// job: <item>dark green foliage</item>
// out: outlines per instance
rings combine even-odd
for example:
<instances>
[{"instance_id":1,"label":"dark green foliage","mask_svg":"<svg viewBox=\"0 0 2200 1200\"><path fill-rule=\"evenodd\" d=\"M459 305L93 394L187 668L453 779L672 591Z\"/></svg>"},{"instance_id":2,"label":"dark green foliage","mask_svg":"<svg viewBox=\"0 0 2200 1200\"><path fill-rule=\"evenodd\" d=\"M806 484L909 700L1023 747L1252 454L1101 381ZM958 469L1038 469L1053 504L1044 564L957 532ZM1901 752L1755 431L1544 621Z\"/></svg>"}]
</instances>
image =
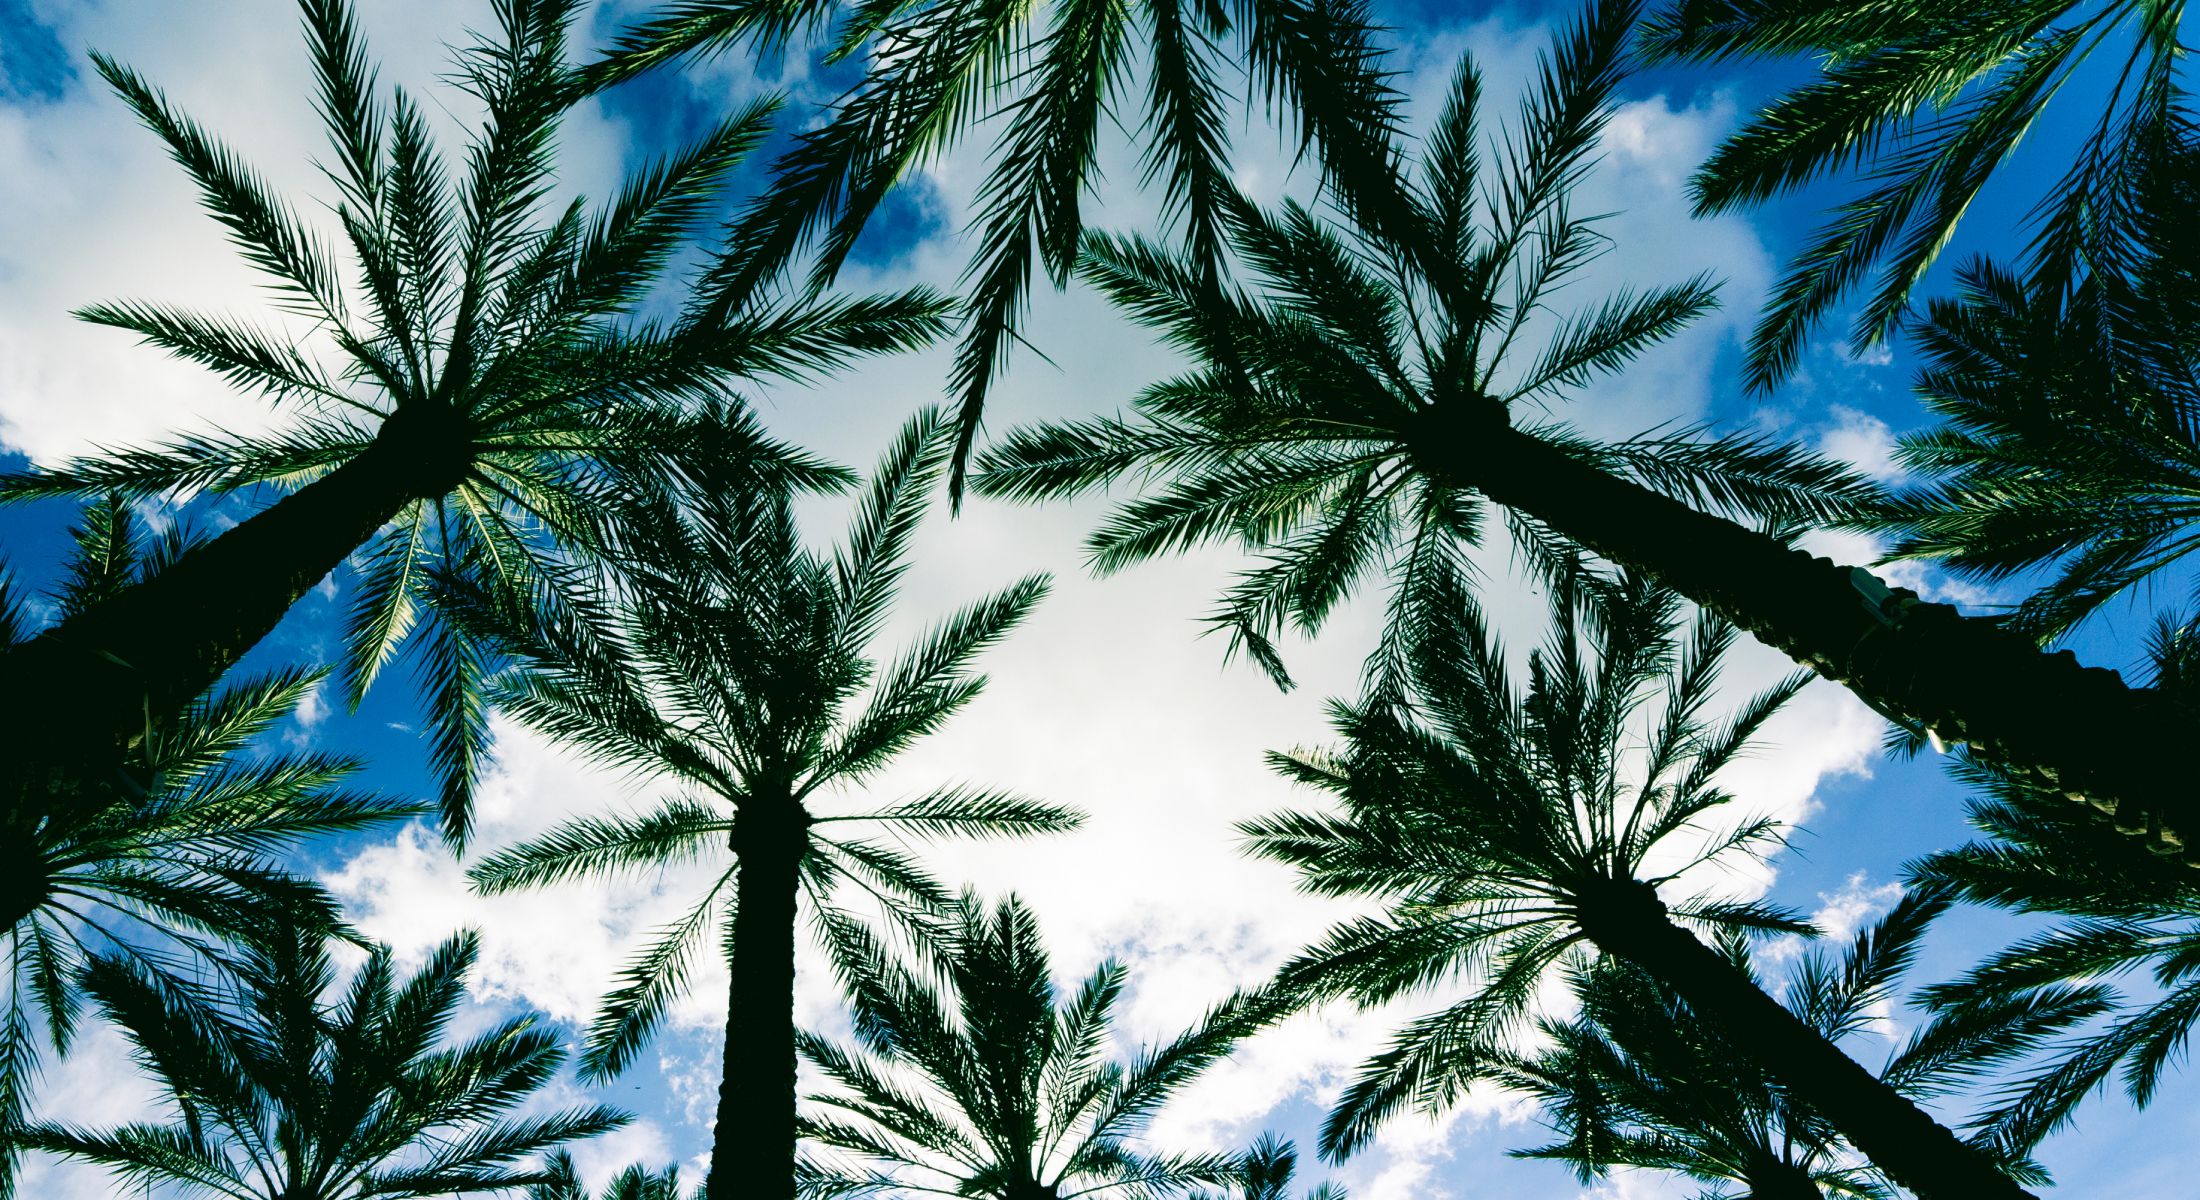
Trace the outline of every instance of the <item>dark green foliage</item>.
<instances>
[{"instance_id":1,"label":"dark green foliage","mask_svg":"<svg viewBox=\"0 0 2200 1200\"><path fill-rule=\"evenodd\" d=\"M1759 817L1719 831L1705 824L1730 799L1714 778L1802 682L1794 678L1752 699L1722 723L1705 713L1731 629L1706 619L1685 634L1675 626L1675 599L1632 578L1610 585L1585 579L1553 596L1553 634L1529 660L1527 687L1516 688L1481 614L1457 588L1436 589L1409 634L1410 700L1396 693L1332 707L1343 750L1272 756L1279 770L1336 798L1336 811L1284 813L1245 824L1253 853L1298 867L1304 888L1326 895L1368 897L1383 912L1341 924L1282 968L1278 984L1305 1003L1344 999L1371 1006L1460 980L1466 996L1406 1026L1348 1089L1321 1132L1324 1155L1348 1155L1404 1107L1440 1112L1489 1067L1490 1054L1527 1029L1539 990L1553 975L1594 952L1582 925L1616 884L1639 880L1666 890L1702 887L1697 866L1757 854L1778 843L1778 827ZM1711 930L1808 932L1809 926L1777 909L1700 894L1666 901L1674 918Z\"/></svg>"},{"instance_id":2,"label":"dark green foliage","mask_svg":"<svg viewBox=\"0 0 2200 1200\"><path fill-rule=\"evenodd\" d=\"M1981 1131L1999 1145L2022 1151L2069 1122L2082 1100L2118 1078L2135 1106L2151 1102L2165 1073L2182 1060L2200 1013L2200 873L2175 858L2149 852L2141 841L2104 825L2082 804L1965 761L1955 769L1983 794L1971 806L1972 821L1991 838L1934 855L1912 866L1914 877L1975 903L2057 918L2058 923L1996 953L1961 978L1928 991L1926 999L1952 1029L1975 1025L2004 1010L2050 1008L2077 996L2101 996L2113 1005L2110 1020L2069 1041L2023 1077L2004 1084L1996 1106L1981 1120ZM2200 677L2200 643L2187 619L2164 617L2148 647L2157 686L2190 698ZM2130 995L2117 994L2101 981L2137 975Z\"/></svg>"},{"instance_id":3,"label":"dark green foliage","mask_svg":"<svg viewBox=\"0 0 2200 1200\"><path fill-rule=\"evenodd\" d=\"M1239 994L1214 1010L1199 1026L1122 1064L1109 1057L1110 1022L1128 979L1123 966L1105 961L1066 998L1059 996L1034 914L1014 898L992 907L967 894L957 903L938 974L895 961L869 932L850 927L852 953L841 962L859 1045L851 1049L810 1034L801 1037L801 1051L832 1085L814 1096L802 1133L818 1148L805 1160L799 1194L808 1198L900 1195L903 1190L995 1200L1079 1196L1150 1200L1243 1181L1242 1164L1232 1156L1152 1154L1135 1146L1136 1135L1164 1102L1257 1025L1265 1009L1260 998Z\"/></svg>"},{"instance_id":4,"label":"dark green foliage","mask_svg":"<svg viewBox=\"0 0 2200 1200\"><path fill-rule=\"evenodd\" d=\"M937 911L953 898L896 841L946 836L1010 836L1073 829L1080 816L1059 806L957 783L897 802L843 813L828 798L869 778L975 698L984 684L969 663L1022 619L1045 593L1044 577L1027 578L954 614L889 662L875 648L907 564L908 547L946 458L945 426L927 413L906 426L868 485L845 544L828 557L801 546L788 493L746 486L704 489L692 513L634 513L637 561L617 615L573 627L543 619L508 644L525 668L510 675L498 698L516 718L603 761L677 783L680 792L644 814L580 818L530 843L501 850L470 870L478 887L496 892L708 858L727 862L715 885L634 960L607 1001L582 1060L583 1075L603 1079L624 1069L683 986L696 948L730 926L737 863L728 849L738 823L796 819L803 829L802 885L820 921L837 911L834 893L843 886ZM856 835L866 825L893 840Z\"/></svg>"},{"instance_id":5,"label":"dark green foliage","mask_svg":"<svg viewBox=\"0 0 2200 1200\"><path fill-rule=\"evenodd\" d=\"M1912 331L1927 362L1918 379L1918 393L1946 425L1903 437L1899 458L1927 481L1901 497L1876 527L1899 535L1892 555L1937 560L1958 572L1995 583L2042 569L2052 574L2013 616L2017 626L2044 639L2060 635L2112 598L2176 565L2195 546L2200 489L2200 231L2200 143L2187 134L2134 184L2148 187L2120 259L2091 262L2085 272L2063 283L2024 279L1982 260L1964 270L1953 299L1934 301Z\"/></svg>"},{"instance_id":6,"label":"dark green foliage","mask_svg":"<svg viewBox=\"0 0 2200 1200\"><path fill-rule=\"evenodd\" d=\"M2037 192L2034 266L2046 276L2066 276L2084 262L2122 255L2139 205L2137 181L2148 148L2162 146L2185 120L2178 70L2183 0L2022 0L1831 4L1810 0L1674 0L1645 26L1643 44L1653 55L1711 61L1750 57L1815 59L1816 77L1776 99L1722 146L1692 180L1699 214L1752 205L1844 172L1860 174L1860 186L1813 236L1783 276L1752 340L1748 378L1766 388L1792 372L1811 327L1877 267L1873 289L1857 315L1851 340L1865 346L1886 337L1902 319L1913 290L1988 181L2081 67L2114 76L2106 105L2071 152L2068 169Z\"/></svg>"},{"instance_id":7,"label":"dark green foliage","mask_svg":"<svg viewBox=\"0 0 2200 1200\"><path fill-rule=\"evenodd\" d=\"M1390 129L1397 100L1373 43L1374 26L1362 0L1067 0L1044 11L1014 0L934 0L910 4L838 3L833 0L676 0L625 32L610 55L586 72L588 86L607 86L682 56L818 48L824 65L862 63L862 75L775 164L775 184L746 207L694 304L705 315L741 311L783 276L805 246L816 248L809 283L821 287L837 274L893 186L983 126L997 131L970 232L965 328L948 380L959 409L954 488L978 430L984 401L1014 341L1036 269L1060 286L1071 274L1084 228L1081 200L1097 176L1096 151L1106 123L1129 129L1141 145L1144 182L1157 185L1194 256L1210 266L1220 246L1230 175L1226 126L1231 84L1240 83L1335 170L1363 170Z\"/></svg>"},{"instance_id":8,"label":"dark green foliage","mask_svg":"<svg viewBox=\"0 0 2200 1200\"><path fill-rule=\"evenodd\" d=\"M1495 171L1480 160L1478 73L1465 61L1415 163L1395 142L1380 157L1387 167L1336 181L1330 192L1342 224L1294 203L1269 213L1228 192L1222 222L1243 281L1225 289L1211 285L1198 258L1137 237L1088 236L1081 277L1194 360L1193 369L1141 392L1134 415L1015 430L980 458L974 485L981 493L1029 501L1092 492L1127 477L1154 488L1118 509L1087 544L1101 571L1204 543L1234 542L1261 556L1209 620L1280 681L1286 678L1271 638L1288 623L1311 632L1357 584L1386 573L1395 581L1394 612L1419 606L1422 581L1457 564L1488 521L1475 477L1457 464L1512 425L1574 460L1690 502L1791 526L1852 513L1871 490L1830 461L1749 438L1698 439L1688 430L1599 443L1540 415L1595 378L1613 373L1714 305L1713 285L1705 276L1640 293L1623 291L1554 319L1559 291L1609 246L1594 220L1570 206L1612 104L1633 6L1601 4L1561 35ZM1561 574L1579 551L1534 514L1504 508L1501 516L1526 562Z\"/></svg>"},{"instance_id":9,"label":"dark green foliage","mask_svg":"<svg viewBox=\"0 0 2200 1200\"><path fill-rule=\"evenodd\" d=\"M269 436L190 435L161 448L116 451L0 482L6 497L119 493L130 496L308 488L347 463L392 458L362 545L346 631L344 689L353 703L408 644L431 714L428 753L443 778L446 835L461 841L485 735L484 681L495 665L483 647L443 617L433 577L453 573L511 604L547 602L561 550L605 551L604 514L618 491L661 486L666 459L696 450L695 409L722 406L742 383L824 374L862 355L906 349L942 333L949 302L928 292L850 299L811 296L711 319L655 320L639 315L679 255L705 230L728 177L764 135L775 106L765 101L730 117L690 146L634 173L608 205L553 204L558 127L577 91L564 57L577 0L498 0L495 32L458 51L451 80L487 113L457 161L439 154L413 97L378 85L345 0L303 0L306 31L330 142L339 252L227 147L122 63L95 57L100 72L197 184L204 204L267 282L276 306L311 325L311 339L296 344L255 325L137 300L94 305L79 315L126 331L272 399L297 419ZM783 450L762 440L741 452L766 461ZM265 630L253 628L223 653L237 655Z\"/></svg>"},{"instance_id":10,"label":"dark green foliage","mask_svg":"<svg viewBox=\"0 0 2200 1200\"><path fill-rule=\"evenodd\" d=\"M1572 982L1583 1007L1575 1019L1539 1022L1548 1043L1534 1053L1494 1055L1489 1077L1534 1098L1560 1140L1516 1155L1567 1162L1585 1184L1618 1165L1672 1172L1708 1185L1705 1197L1855 1197L1861 1200L1892 1200L1893 1186L1859 1159L1834 1128L1757 1067L1734 1044L1734 1036L1697 1016L1669 989L1622 961L1606 959L1575 969ZM1930 921L1949 905L1946 896L1914 891L1875 925L1860 932L1837 959L1815 950L1801 957L1775 995L1813 1030L1835 1042L1849 1042L1872 1023L1874 1010L1889 1003ZM1991 1017L1959 1032L1946 1025L1914 1033L1879 1074L1918 1100L1974 1082L1998 1066L2036 1048L2046 1036L2100 1011L2099 996L2074 992L2049 1006L1996 1010ZM1751 969L1745 944L1730 938L1721 947L1745 972ZM2044 1182L2044 1172L2022 1162L2008 1164L2030 1182Z\"/></svg>"},{"instance_id":11,"label":"dark green foliage","mask_svg":"<svg viewBox=\"0 0 2200 1200\"><path fill-rule=\"evenodd\" d=\"M96 957L84 972L84 986L131 1041L141 1064L157 1079L177 1119L167 1124L138 1123L104 1131L44 1123L25 1126L12 1140L24 1147L106 1166L123 1185L246 1200L361 1200L509 1192L546 1179L534 1156L561 1143L605 1133L625 1123L626 1115L596 1105L522 1115L519 1111L554 1077L565 1056L554 1033L525 1018L504 1022L454 1044L444 1035L465 995L464 978L476 959L476 940L468 933L440 945L410 979L398 976L387 948L375 948L346 983L321 932L278 914L231 956L239 993L217 1007L180 997L154 972L127 957Z\"/></svg>"},{"instance_id":12,"label":"dark green foliage","mask_svg":"<svg viewBox=\"0 0 2200 1200\"><path fill-rule=\"evenodd\" d=\"M277 867L278 855L318 836L366 830L424 813L423 807L343 786L364 765L355 758L324 753L269 753L257 743L322 685L322 673L292 669L231 685L191 706L177 723L145 743L137 769L145 790L112 791L107 806L58 815L0 834L0 883L8 960L8 987L0 1032L0 1125L26 1116L44 1041L58 1054L68 1052L85 999L79 971L97 952L123 956L154 985L179 995L193 991L221 952L221 940L255 927L270 904L297 908L332 929L341 923L333 901L318 887ZM191 545L179 528L151 536L126 502L112 495L85 508L55 608L67 615L159 570ZM0 575L0 647L35 635L21 591ZM0 1197L13 1196L13 1149L0 1155Z\"/></svg>"},{"instance_id":13,"label":"dark green foliage","mask_svg":"<svg viewBox=\"0 0 2200 1200\"><path fill-rule=\"evenodd\" d=\"M681 1191L678 1168L670 1167L655 1173L640 1165L629 1166L615 1176L601 1194L593 1196L582 1187L570 1155L560 1149L546 1157L543 1181L528 1186L526 1200L694 1200ZM701 1196L698 1188L693 1196Z\"/></svg>"}]
</instances>

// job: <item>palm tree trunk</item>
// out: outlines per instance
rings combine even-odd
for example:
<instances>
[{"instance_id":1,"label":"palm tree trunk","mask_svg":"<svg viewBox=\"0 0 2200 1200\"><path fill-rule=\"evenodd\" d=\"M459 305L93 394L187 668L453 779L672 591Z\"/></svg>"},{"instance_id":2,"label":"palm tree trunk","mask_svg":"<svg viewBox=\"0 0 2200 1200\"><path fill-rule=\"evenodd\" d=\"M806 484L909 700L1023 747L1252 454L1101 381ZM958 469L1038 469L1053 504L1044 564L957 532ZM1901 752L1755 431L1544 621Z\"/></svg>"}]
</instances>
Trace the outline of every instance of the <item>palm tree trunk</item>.
<instances>
[{"instance_id":1,"label":"palm tree trunk","mask_svg":"<svg viewBox=\"0 0 2200 1200\"><path fill-rule=\"evenodd\" d=\"M727 1026L706 1200L792 1200L794 1193L796 1082L793 1000L799 871L807 836L799 821L758 822L745 812L734 835L740 863L730 965Z\"/></svg>"},{"instance_id":2,"label":"palm tree trunk","mask_svg":"<svg viewBox=\"0 0 2200 1200\"><path fill-rule=\"evenodd\" d=\"M1993 1166L1985 1157L1756 986L1747 973L1672 921L1651 885L1624 880L1580 895L1580 928L1598 948L1636 964L1677 994L1698 1014L1728 1037L1730 1044L1825 1119L1888 1176L1924 1200L2032 1200L2031 1195Z\"/></svg>"},{"instance_id":3,"label":"palm tree trunk","mask_svg":"<svg viewBox=\"0 0 2200 1200\"><path fill-rule=\"evenodd\" d=\"M1749 1190L1747 1200L1825 1200L1824 1194L1806 1170L1788 1162L1773 1162L1748 1172L1744 1181Z\"/></svg>"},{"instance_id":4,"label":"palm tree trunk","mask_svg":"<svg viewBox=\"0 0 2200 1200\"><path fill-rule=\"evenodd\" d=\"M1547 443L1505 426L1446 431L1424 438L1415 450L1425 468L1549 526L1608 560L1639 570L1849 689L1885 715L1932 730L1945 741L1968 743L1993 761L2043 777L2069 794L2089 796L2125 830L2148 830L2167 849L2185 843L2178 831L2200 833L2200 802L2185 783L2184 748L2200 742L2200 719L2154 691L2127 687L2114 670L2084 668L2067 652L2051 654L1987 621L1961 617L1952 606L1919 602L1907 591L1892 591L1862 568L1843 567L1569 457Z\"/></svg>"},{"instance_id":5,"label":"palm tree trunk","mask_svg":"<svg viewBox=\"0 0 2200 1200\"><path fill-rule=\"evenodd\" d=\"M5 757L4 802L12 813L36 816L87 804L122 778L121 762L149 730L165 727L278 624L286 610L415 497L447 492L465 463L452 464L449 443L416 420L391 418L378 438L355 458L178 560L167 570L0 655L0 725L16 743Z\"/></svg>"}]
</instances>

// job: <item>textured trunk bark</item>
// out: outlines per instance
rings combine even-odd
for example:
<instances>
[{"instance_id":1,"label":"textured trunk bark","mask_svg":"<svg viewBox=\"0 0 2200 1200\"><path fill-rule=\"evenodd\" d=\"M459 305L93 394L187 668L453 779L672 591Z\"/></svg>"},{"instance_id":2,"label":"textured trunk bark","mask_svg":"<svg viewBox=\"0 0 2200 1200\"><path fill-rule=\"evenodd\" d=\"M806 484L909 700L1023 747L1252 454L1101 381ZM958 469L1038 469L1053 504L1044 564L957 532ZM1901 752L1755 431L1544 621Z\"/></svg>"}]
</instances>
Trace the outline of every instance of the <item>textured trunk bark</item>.
<instances>
[{"instance_id":1,"label":"textured trunk bark","mask_svg":"<svg viewBox=\"0 0 2200 1200\"><path fill-rule=\"evenodd\" d=\"M2069 652L2051 653L1984 620L1961 617L1952 606L1919 602L1907 591L1892 591L1865 570L1836 565L1577 461L1531 436L1500 426L1481 429L1433 428L1414 449L1424 468L1535 519L1612 561L1641 571L1852 691L1885 714L1929 728L1944 740L1971 744L1984 756L2090 798L2127 832L2147 832L2164 852L2200 842L2200 829L2200 799L2191 787L2182 749L2200 742L2200 717L2150 690L2127 687L2115 671L2083 667Z\"/></svg>"},{"instance_id":2,"label":"textured trunk bark","mask_svg":"<svg viewBox=\"0 0 2200 1200\"><path fill-rule=\"evenodd\" d=\"M740 862L731 956L727 1030L706 1200L793 1200L794 1185L797 1060L794 1045L793 998L799 869L807 834L800 822L781 821L763 828L744 815L734 837Z\"/></svg>"},{"instance_id":3,"label":"textured trunk bark","mask_svg":"<svg viewBox=\"0 0 2200 1200\"><path fill-rule=\"evenodd\" d=\"M357 457L190 553L153 579L125 591L0 656L0 725L12 743L0 763L10 813L31 818L96 802L81 793L131 785L121 764L149 730L166 726L277 624L288 608L414 498L450 490L464 470L463 450L441 431L409 417L391 419L381 436Z\"/></svg>"},{"instance_id":4,"label":"textured trunk bark","mask_svg":"<svg viewBox=\"0 0 2200 1200\"><path fill-rule=\"evenodd\" d=\"M1583 897L1581 927L1596 946L1643 968L1729 1037L1733 1046L1812 1108L1892 1179L1925 1200L2031 1200L2029 1194L1957 1136L1771 998L1725 958L1673 922L1649 885L1624 881Z\"/></svg>"}]
</instances>

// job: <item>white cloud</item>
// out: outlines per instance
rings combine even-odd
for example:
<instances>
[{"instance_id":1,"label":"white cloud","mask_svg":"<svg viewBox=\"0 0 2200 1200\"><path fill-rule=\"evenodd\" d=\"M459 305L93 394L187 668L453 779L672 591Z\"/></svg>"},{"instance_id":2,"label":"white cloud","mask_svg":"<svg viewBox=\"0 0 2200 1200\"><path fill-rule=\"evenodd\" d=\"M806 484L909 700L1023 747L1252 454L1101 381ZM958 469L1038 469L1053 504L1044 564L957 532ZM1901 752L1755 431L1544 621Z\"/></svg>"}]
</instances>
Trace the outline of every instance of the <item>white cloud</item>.
<instances>
[{"instance_id":1,"label":"white cloud","mask_svg":"<svg viewBox=\"0 0 2200 1200\"><path fill-rule=\"evenodd\" d=\"M1829 410L1829 421L1819 438L1821 452L1835 459L1849 463L1868 477L1884 483L1901 483L1907 476L1907 471L1895 461L1895 439L1887 422L1878 417L1847 405L1835 404Z\"/></svg>"}]
</instances>

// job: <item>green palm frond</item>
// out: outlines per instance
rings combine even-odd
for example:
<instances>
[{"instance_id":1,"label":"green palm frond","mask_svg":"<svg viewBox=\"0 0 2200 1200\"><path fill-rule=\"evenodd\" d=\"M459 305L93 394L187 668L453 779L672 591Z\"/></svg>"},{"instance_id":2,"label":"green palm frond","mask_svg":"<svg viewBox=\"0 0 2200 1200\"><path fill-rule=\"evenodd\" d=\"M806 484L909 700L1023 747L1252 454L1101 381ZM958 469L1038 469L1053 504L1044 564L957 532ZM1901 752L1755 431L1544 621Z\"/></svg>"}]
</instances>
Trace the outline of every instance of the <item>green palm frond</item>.
<instances>
[{"instance_id":1,"label":"green palm frond","mask_svg":"<svg viewBox=\"0 0 2200 1200\"><path fill-rule=\"evenodd\" d=\"M484 112L466 144L452 153L434 144L416 100L380 82L346 0L301 0L319 115L330 139L333 239L274 194L257 171L125 65L95 55L97 69L185 170L241 254L272 283L277 306L307 321L301 336L147 300L99 303L80 312L286 405L292 420L269 436L185 435L156 448L111 450L0 480L0 497L305 492L337 475L354 485L325 523L255 557L253 578L224 578L234 607L192 595L188 605L117 593L68 616L70 641L137 674L112 687L119 743L165 721L265 631L217 624L265 623L356 550L361 578L345 631L346 695L354 705L391 662L408 657L429 713L428 759L441 779L448 837L463 841L472 786L485 760L487 680L497 662L445 602L464 590L513 609L538 602L571 563L617 562L625 540L607 523L620 495L660 495L683 484L695 456L729 451L756 462L756 473L822 478L814 459L762 462L785 448L727 416L745 385L824 377L863 357L912 349L948 332L953 303L927 289L882 296L799 295L711 315L651 320L643 310L714 229L720 203L777 114L770 98L731 114L683 148L631 171L607 203L553 202L558 128L581 93L565 57L579 5L563 0L506 0L490 29L457 48L451 82ZM43 651L6 658L34 665Z\"/></svg>"},{"instance_id":2,"label":"green palm frond","mask_svg":"<svg viewBox=\"0 0 2200 1200\"><path fill-rule=\"evenodd\" d=\"M875 948L842 964L860 1045L849 1047L806 1034L799 1047L829 1085L809 1098L804 1134L826 1154L812 1154L797 1193L811 1200L889 1189L1006 1199L1030 1193L1137 1197L1206 1194L1198 1188L1240 1183L1243 1165L1231 1156L1154 1154L1136 1145L1137 1136L1158 1107L1273 1013L1260 996L1236 996L1186 1033L1125 1063L1110 1060L1108 1030L1127 981L1120 964L1105 962L1065 997L1058 995L1035 916L1014 898L990 907L967 893L955 906L939 972L912 969Z\"/></svg>"},{"instance_id":3,"label":"green palm frond","mask_svg":"<svg viewBox=\"0 0 2200 1200\"><path fill-rule=\"evenodd\" d=\"M18 1128L11 1140L21 1147L103 1166L126 1185L257 1200L273 1196L334 1200L439 1196L470 1190L507 1190L551 1180L534 1156L559 1144L616 1130L628 1116L596 1105L524 1116L517 1111L554 1076L564 1057L555 1037L525 1018L504 1022L456 1045L445 1036L478 950L471 934L445 942L409 980L396 975L387 948L377 947L342 988L322 929L275 910L249 932L238 956L237 993L232 998L185 1002L154 972L127 957L96 956L85 966L82 984L127 1038L178 1114L175 1123L133 1125L103 1132L34 1121Z\"/></svg>"},{"instance_id":4,"label":"green palm frond","mask_svg":"<svg viewBox=\"0 0 2200 1200\"><path fill-rule=\"evenodd\" d=\"M615 38L611 53L581 72L584 89L605 88L688 56L712 56L743 46L772 52L812 37L825 63L861 62L864 72L775 163L772 189L746 206L732 229L730 250L709 270L696 311L708 320L744 310L790 272L806 248L814 250L809 285L822 286L838 274L874 213L899 182L979 129L997 129L972 216L963 334L948 381L957 411L953 487L958 493L987 399L1015 342L1036 270L1063 285L1079 253L1085 191L1096 181L1099 134L1127 96L1143 101L1143 120L1130 122L1147 180L1160 182L1166 215L1182 224L1209 277L1221 249L1222 214L1231 190L1225 97L1229 79L1246 77L1260 109L1282 118L1333 174L1361 169L1393 128L1398 97L1375 45L1376 24L1360 3L1242 0L1219 6L1182 5L1170 0L1079 0L1043 12L1010 0L948 0L924 5L840 4L810 0L684 0L656 11Z\"/></svg>"},{"instance_id":5,"label":"green palm frond","mask_svg":"<svg viewBox=\"0 0 2200 1200\"><path fill-rule=\"evenodd\" d=\"M1231 188L1216 198L1232 279L1196 256L1146 237L1087 234L1077 272L1121 310L1194 359L1191 370L1145 388L1130 415L1012 430L979 456L972 484L983 494L1028 502L1084 494L1127 478L1143 489L1109 515L1088 541L1090 563L1101 572L1207 544L1234 545L1257 557L1207 620L1282 685L1289 679L1273 642L1285 627L1313 633L1346 597L1381 579L1398 595L1483 533L1483 496L1466 461L1491 433L1524 435L1569 457L1688 504L1779 526L1857 516L1875 491L1852 473L1812 453L1742 437L1706 438L1695 430L1601 443L1536 415L1668 339L1716 304L1708 276L1639 292L1621 291L1567 311L1560 292L1608 246L1592 217L1573 212L1566 199L1592 165L1595 142L1614 106L1634 5L1595 5L1559 36L1495 165L1480 162L1475 110L1484 100L1472 61L1462 63L1417 171L1399 142L1363 151L1366 169L1328 180L1325 212L1293 203L1265 212ZM1556 577L1584 553L1544 527L1514 521L1533 551L1523 559Z\"/></svg>"},{"instance_id":6,"label":"green palm frond","mask_svg":"<svg viewBox=\"0 0 2200 1200\"><path fill-rule=\"evenodd\" d=\"M2083 123L2066 171L2046 176L2035 206L2034 272L2046 280L2064 276L2086 261L2114 261L2130 253L2137 231L2134 156L2177 136L2186 99L2177 72L2182 5L2152 0L2081 6L2066 0L2020 0L1983 9L1942 2L1842 7L1754 0L1674 0L1645 23L1643 44L1653 56L1711 61L1764 57L1814 57L1815 76L1774 100L1719 148L1691 181L1699 213L1756 205L1838 175L1858 182L1781 279L1752 339L1748 376L1754 387L1769 387L1792 372L1811 328L1876 268L1876 287L1857 315L1851 340L1865 346L1886 337L1904 316L1912 291L1950 239L1964 212L2047 113L2055 95L2099 54L2113 80L2101 113Z\"/></svg>"},{"instance_id":7,"label":"green palm frond","mask_svg":"<svg viewBox=\"0 0 2200 1200\"><path fill-rule=\"evenodd\" d=\"M223 941L255 930L271 905L341 927L336 905L319 887L276 866L283 856L317 837L373 830L426 813L425 807L346 785L364 764L341 754L276 752L263 739L325 681L325 672L294 668L261 678L238 681L198 701L140 745L140 760L131 765L144 787L107 793L108 803L55 816L11 833L6 941L8 989L0 1058L0 1122L27 1117L41 1039L65 1053L87 994L79 973L93 955L120 955L145 976L141 982L186 1005L227 955ZM77 612L160 568L164 549L118 495L88 505L56 608ZM13 1151L0 1155L0 1196L13 1195Z\"/></svg>"},{"instance_id":8,"label":"green palm frond","mask_svg":"<svg viewBox=\"0 0 2200 1200\"><path fill-rule=\"evenodd\" d=\"M1253 854L1293 865L1310 892L1375 900L1382 910L1341 924L1282 968L1277 985L1301 1004L1345 998L1364 1006L1465 987L1464 997L1407 1025L1364 1068L1323 1127L1324 1155L1349 1154L1398 1111L1442 1109L1491 1069L1512 1036L1527 1029L1542 984L1556 971L1584 969L1597 912L1612 886L1687 887L1696 864L1763 853L1776 829L1759 820L1720 830L1705 819L1730 801L1714 780L1795 686L1776 688L1722 729L1706 710L1720 659L1733 634L1709 618L1684 633L1671 596L1634 579L1575 581L1554 596L1552 637L1528 658L1525 688L1511 681L1504 653L1455 578L1433 588L1407 628L1400 676L1376 682L1370 700L1331 708L1345 747L1333 755L1276 756L1271 761L1296 780L1332 794L1338 813L1284 813L1243 824ZM1783 911L1706 897L1663 900L1672 918L1715 931L1808 930Z\"/></svg>"}]
</instances>

